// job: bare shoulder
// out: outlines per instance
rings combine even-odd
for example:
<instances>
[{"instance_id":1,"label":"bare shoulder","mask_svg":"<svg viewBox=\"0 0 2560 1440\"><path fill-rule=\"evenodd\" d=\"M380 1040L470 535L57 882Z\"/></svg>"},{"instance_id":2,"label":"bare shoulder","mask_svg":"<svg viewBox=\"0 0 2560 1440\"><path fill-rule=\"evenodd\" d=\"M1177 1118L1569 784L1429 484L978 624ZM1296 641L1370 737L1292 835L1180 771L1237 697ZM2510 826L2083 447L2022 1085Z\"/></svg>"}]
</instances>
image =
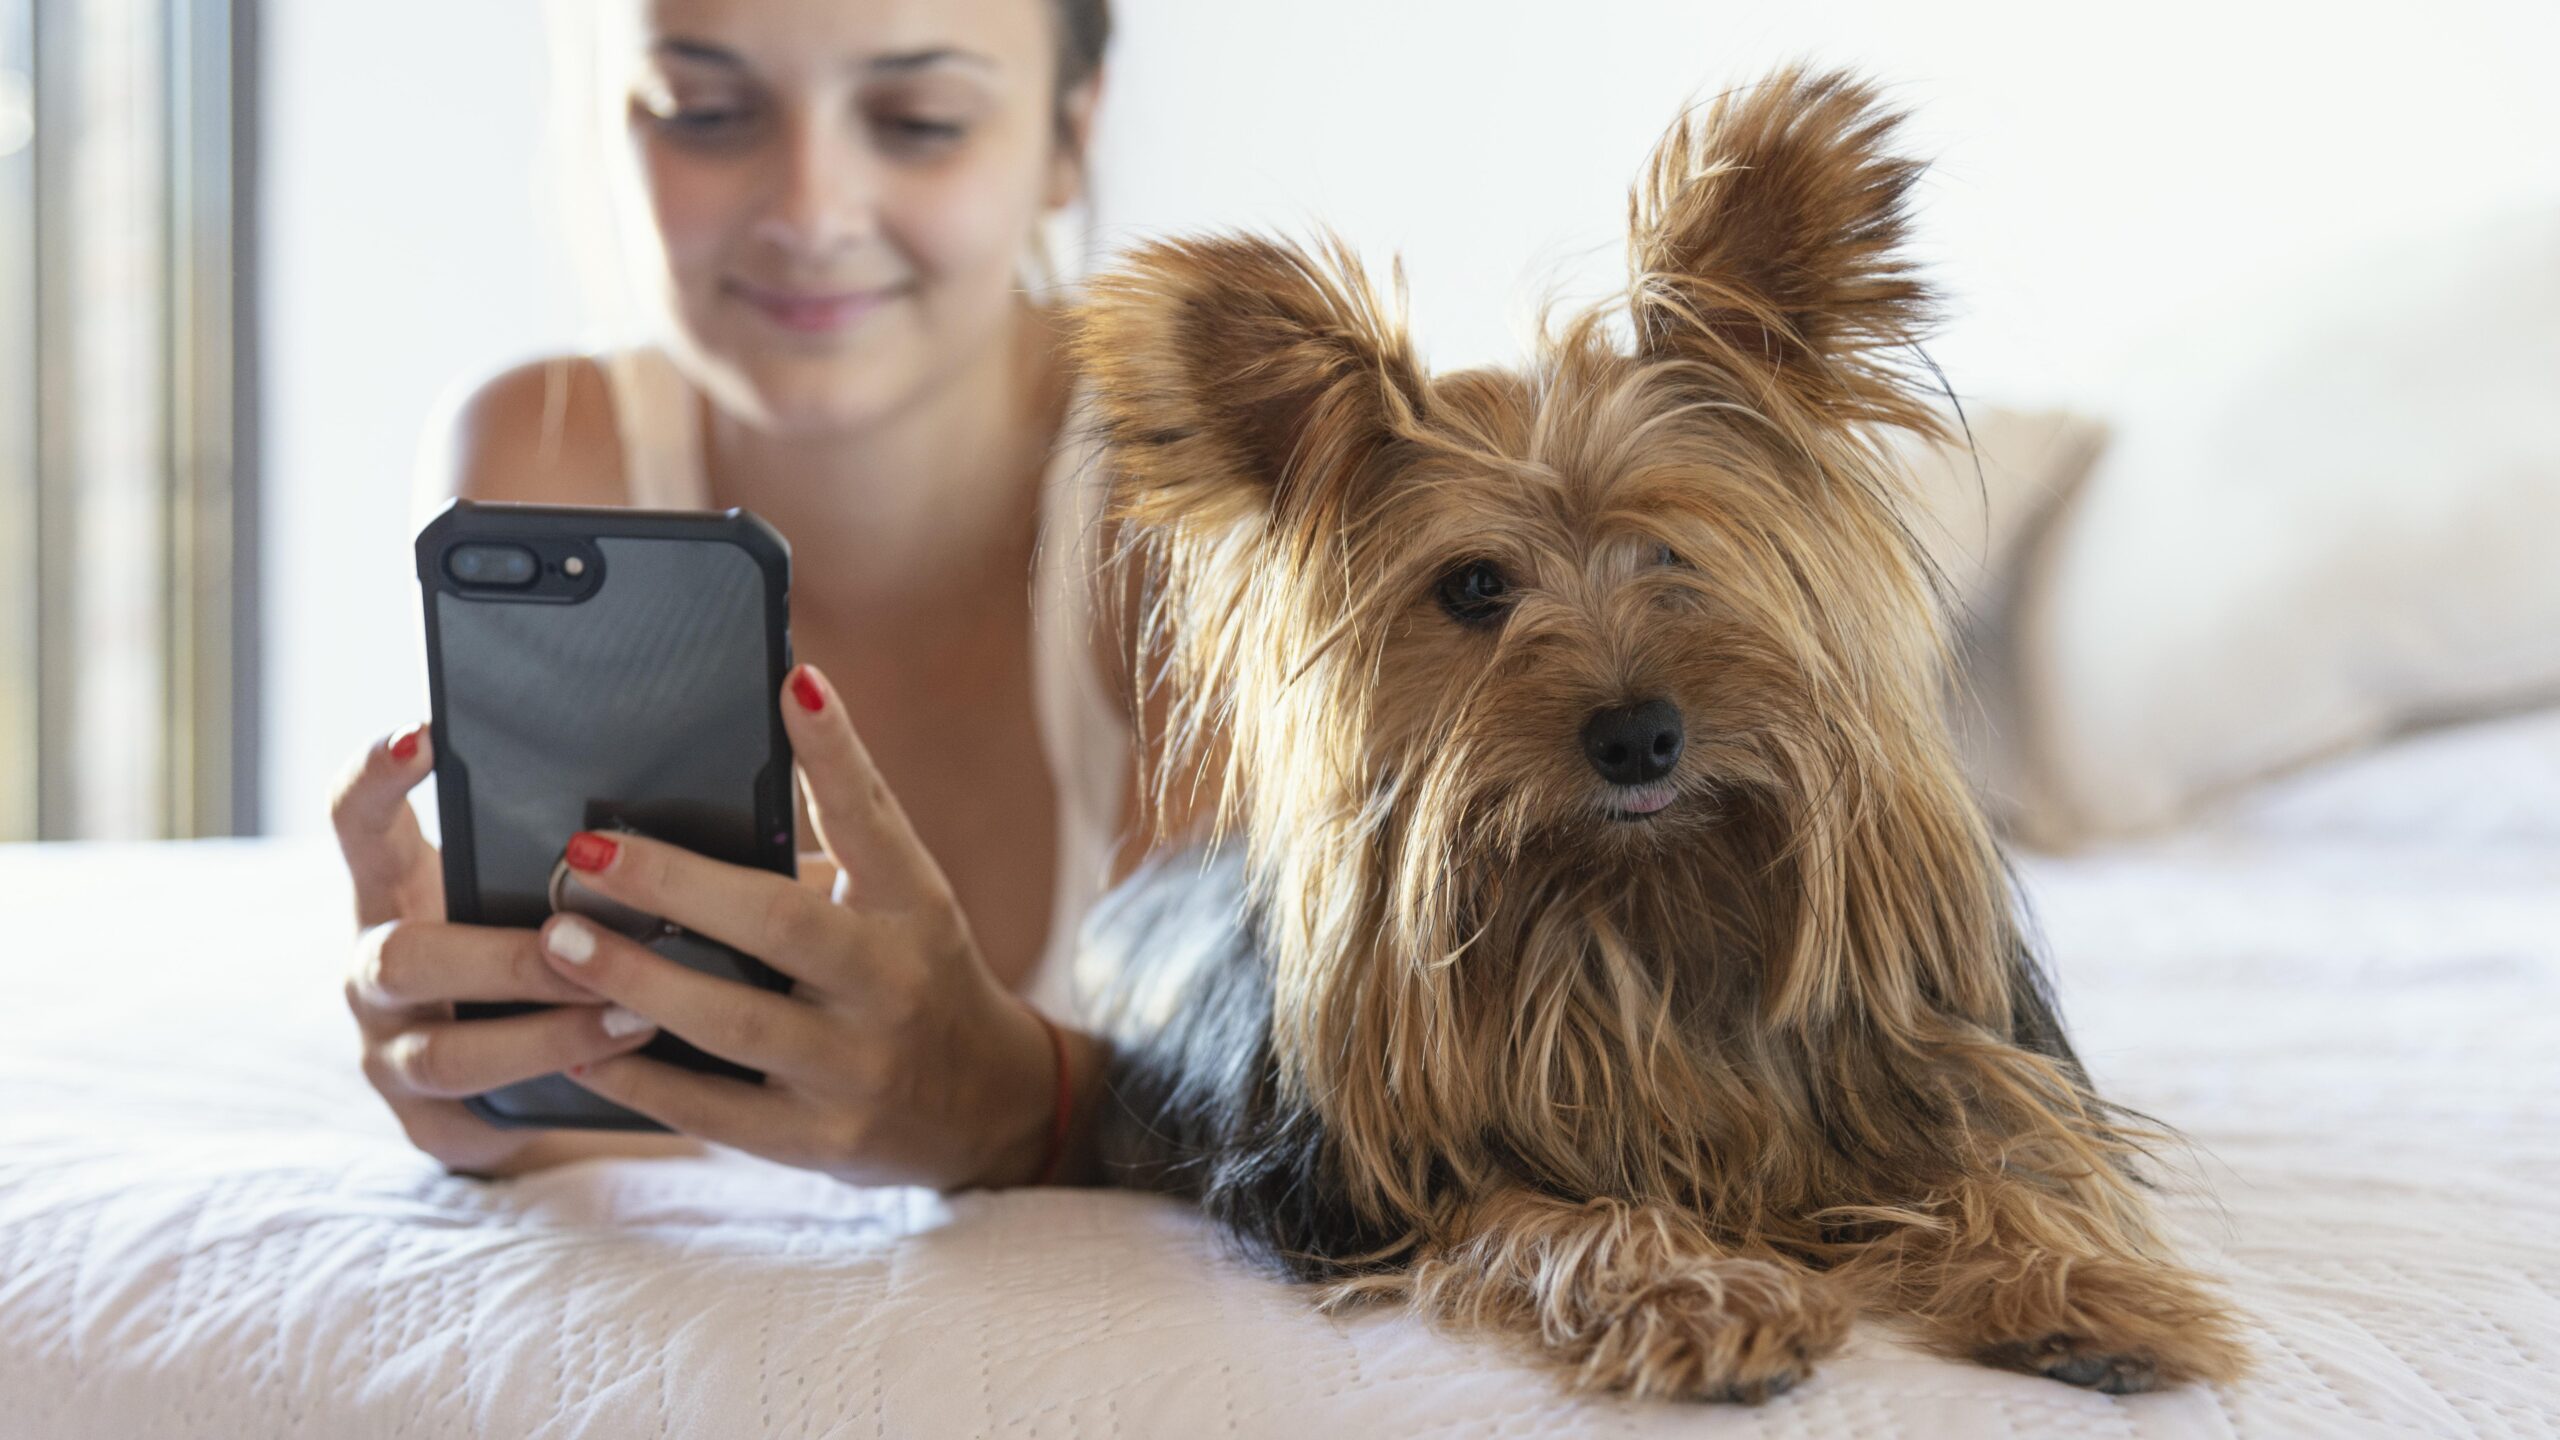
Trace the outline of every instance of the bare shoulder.
<instances>
[{"instance_id":1,"label":"bare shoulder","mask_svg":"<svg viewBox=\"0 0 2560 1440\"><path fill-rule=\"evenodd\" d=\"M435 496L538 503L603 505L627 503L626 469L603 369L590 357L572 355L533 360L496 374L461 396L443 433L430 438L439 451L431 455L421 481Z\"/></svg>"}]
</instances>

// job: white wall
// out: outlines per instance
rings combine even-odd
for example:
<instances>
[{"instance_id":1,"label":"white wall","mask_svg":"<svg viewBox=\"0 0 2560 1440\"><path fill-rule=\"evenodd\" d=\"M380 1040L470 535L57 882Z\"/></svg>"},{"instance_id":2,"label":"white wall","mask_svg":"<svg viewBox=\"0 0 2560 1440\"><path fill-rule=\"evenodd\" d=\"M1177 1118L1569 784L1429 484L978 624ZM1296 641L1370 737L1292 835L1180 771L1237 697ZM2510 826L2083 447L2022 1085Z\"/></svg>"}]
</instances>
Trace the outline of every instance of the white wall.
<instances>
[{"instance_id":1,"label":"white wall","mask_svg":"<svg viewBox=\"0 0 2560 1440\"><path fill-rule=\"evenodd\" d=\"M342 763L377 734L426 717L423 653L408 546L414 458L430 412L450 385L578 333L575 298L548 251L533 184L546 74L538 7L527 0L444 0L428 5L266 0L262 212L265 682L263 824L271 833L325 831L328 789Z\"/></svg>"},{"instance_id":2,"label":"white wall","mask_svg":"<svg viewBox=\"0 0 2560 1440\"><path fill-rule=\"evenodd\" d=\"M2560 197L2560 6L2452 0L2427 9L2174 1L2136 7L1852 0L1755 6L1676 0L1296 0L1124 0L1098 163L1106 243L1173 227L1331 225L1373 257L1402 251L1424 352L1443 367L1512 356L1540 287L1588 299L1619 283L1626 192L1647 148L1684 101L1801 55L1874 73L1917 113L1911 142L1937 162L1919 197L1923 249L1954 296L1957 317L1933 353L1965 397L2104 407L2133 372L2248 327L2252 292L2355 251ZM330 777L366 738L425 714L407 542L410 467L421 428L445 386L584 333L571 285L533 193L545 71L538 7L521 0L448 0L433 7L269 0L266 339L268 828L320 829Z\"/></svg>"},{"instance_id":3,"label":"white wall","mask_svg":"<svg viewBox=\"0 0 2560 1440\"><path fill-rule=\"evenodd\" d=\"M2024 399L2103 400L2112 364L2172 316L2218 294L2243 303L2252 282L2302 256L2397 236L2532 197L2560 199L2560 7L2474 0L2414 7L2173 0L2141 6L1802 0L1776 5L1625 0L1564 6L1537 0L1305 0L1285 5L1146 0L1130 7L1103 161L1114 228L1324 218L1364 247L1405 252L1418 328L1435 363L1473 363L1515 353L1527 294L1549 275L1590 296L1621 282L1625 195L1647 149L1684 102L1799 56L1874 73L1916 112L1911 142L1936 163L1919 196L1922 235L1961 316L1935 351L1960 390Z\"/></svg>"}]
</instances>

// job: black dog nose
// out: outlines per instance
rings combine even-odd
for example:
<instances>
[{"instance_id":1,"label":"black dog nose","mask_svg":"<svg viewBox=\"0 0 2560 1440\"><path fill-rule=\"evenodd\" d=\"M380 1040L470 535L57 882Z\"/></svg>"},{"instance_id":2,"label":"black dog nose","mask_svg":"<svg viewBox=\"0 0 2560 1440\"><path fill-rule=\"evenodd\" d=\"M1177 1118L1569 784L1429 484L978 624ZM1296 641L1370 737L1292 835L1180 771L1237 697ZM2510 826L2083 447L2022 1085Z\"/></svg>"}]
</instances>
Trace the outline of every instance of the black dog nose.
<instances>
[{"instance_id":1,"label":"black dog nose","mask_svg":"<svg viewBox=\"0 0 2560 1440\"><path fill-rule=\"evenodd\" d=\"M1655 699L1644 702L1603 708L1593 714L1581 733L1585 752L1595 771L1614 785L1636 785L1660 779L1671 771L1684 749L1684 730L1680 710L1666 699Z\"/></svg>"}]
</instances>

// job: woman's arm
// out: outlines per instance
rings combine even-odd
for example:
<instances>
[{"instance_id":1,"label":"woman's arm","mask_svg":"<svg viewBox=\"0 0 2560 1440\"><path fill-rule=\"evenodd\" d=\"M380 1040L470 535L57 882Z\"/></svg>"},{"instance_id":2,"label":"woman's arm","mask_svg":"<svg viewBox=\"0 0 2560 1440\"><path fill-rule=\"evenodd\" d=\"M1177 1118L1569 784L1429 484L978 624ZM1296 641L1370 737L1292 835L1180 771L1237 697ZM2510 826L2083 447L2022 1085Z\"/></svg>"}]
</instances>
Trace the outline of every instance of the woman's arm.
<instances>
[{"instance_id":1,"label":"woman's arm","mask_svg":"<svg viewBox=\"0 0 2560 1440\"><path fill-rule=\"evenodd\" d=\"M1098 1156L1095 1120L1111 1049L1107 1039L1061 1024L1058 1031L1066 1043L1072 1091L1070 1124L1058 1168L1046 1183L1057 1186L1091 1186L1104 1183ZM1048 1088L1035 1090L1040 1103L1030 1110L1016 1104L1014 1116L1005 1125L1010 1136L987 1170L973 1180L951 1188L1010 1188L1035 1183L1045 1158L1055 1120L1054 1081ZM1044 1064L1054 1059L1044 1032L1038 1042Z\"/></svg>"},{"instance_id":2,"label":"woman's arm","mask_svg":"<svg viewBox=\"0 0 2560 1440\"><path fill-rule=\"evenodd\" d=\"M1141 561L1117 547L1117 526L1107 522L1099 528L1099 551L1107 560L1095 569L1096 614L1105 622L1094 627L1095 661L1109 691L1122 703L1130 737L1130 763L1120 810L1119 837L1108 868L1107 883L1117 886L1159 851L1181 848L1206 832L1220 802L1223 748L1214 740L1204 749L1211 762L1158 793L1156 782L1167 762L1166 743L1172 719L1170 686L1140 681L1156 675L1160 652L1152 648L1142 623L1145 577ZM1067 1048L1073 1095L1067 1142L1053 1184L1083 1186L1106 1184L1099 1158L1097 1117L1114 1048L1103 1036L1061 1025ZM986 1185L1027 1184L1037 1173L1055 1118L1053 1109L1038 1113L1039 1124L1019 1134ZM1054 1105L1055 1083L1041 1094Z\"/></svg>"}]
</instances>

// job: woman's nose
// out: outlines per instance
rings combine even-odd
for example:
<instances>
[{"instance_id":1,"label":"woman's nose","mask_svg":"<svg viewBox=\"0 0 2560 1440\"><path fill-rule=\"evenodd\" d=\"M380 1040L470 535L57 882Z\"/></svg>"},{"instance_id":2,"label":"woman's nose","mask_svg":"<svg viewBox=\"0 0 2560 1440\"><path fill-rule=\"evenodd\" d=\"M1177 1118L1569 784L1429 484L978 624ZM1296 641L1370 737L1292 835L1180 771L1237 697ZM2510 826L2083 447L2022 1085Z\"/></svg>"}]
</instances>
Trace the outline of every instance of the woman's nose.
<instances>
[{"instance_id":1,"label":"woman's nose","mask_svg":"<svg viewBox=\"0 0 2560 1440\"><path fill-rule=\"evenodd\" d=\"M784 250L795 259L823 261L867 241L875 231L876 185L869 154L858 140L822 114L800 114L784 127L772 193L754 228L758 239Z\"/></svg>"}]
</instances>

